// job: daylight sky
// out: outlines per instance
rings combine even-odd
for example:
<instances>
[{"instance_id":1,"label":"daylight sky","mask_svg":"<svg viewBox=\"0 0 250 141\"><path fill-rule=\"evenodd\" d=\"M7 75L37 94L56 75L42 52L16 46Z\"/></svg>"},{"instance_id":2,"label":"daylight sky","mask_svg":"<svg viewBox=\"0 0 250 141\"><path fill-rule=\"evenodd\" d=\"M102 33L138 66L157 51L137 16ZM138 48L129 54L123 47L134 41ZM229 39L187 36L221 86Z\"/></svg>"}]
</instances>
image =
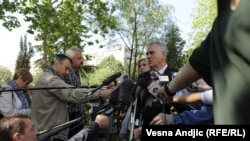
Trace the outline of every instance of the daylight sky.
<instances>
[{"instance_id":1,"label":"daylight sky","mask_svg":"<svg viewBox=\"0 0 250 141\"><path fill-rule=\"evenodd\" d=\"M23 21L22 23L22 27L9 31L0 25L0 45L1 49L0 54L0 66L8 66L15 63L19 50L20 37L25 33L27 29L27 25ZM185 40L187 36L187 33L191 31L191 15L196 5L196 0L162 0L163 3L167 3L173 5L175 9L174 15L176 18L179 27L182 32L182 36ZM32 43L32 45L33 45L37 44L32 36L27 34L28 41Z\"/></svg>"}]
</instances>

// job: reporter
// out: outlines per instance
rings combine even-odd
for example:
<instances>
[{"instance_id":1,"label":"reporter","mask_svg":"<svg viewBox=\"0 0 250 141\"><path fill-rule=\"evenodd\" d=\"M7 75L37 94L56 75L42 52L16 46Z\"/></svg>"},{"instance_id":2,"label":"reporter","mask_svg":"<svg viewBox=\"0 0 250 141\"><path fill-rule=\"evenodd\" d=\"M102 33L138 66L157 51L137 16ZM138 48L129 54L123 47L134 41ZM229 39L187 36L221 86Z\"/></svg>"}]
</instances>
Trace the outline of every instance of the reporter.
<instances>
[{"instance_id":1,"label":"reporter","mask_svg":"<svg viewBox=\"0 0 250 141\"><path fill-rule=\"evenodd\" d=\"M154 117L154 118L150 123L150 124L157 125L171 124L175 125L180 124L185 125L210 124L214 124L213 121L213 109L212 104L213 104L211 87L205 83L201 80L194 82L198 85L193 89L196 89L196 92L179 95L181 94L177 93L174 97L173 95L173 99L172 103L192 104L196 104L197 103L199 108L193 108L189 110L186 110L181 112L176 115L165 114L161 113ZM210 96L208 100L207 95ZM197 107L194 105L189 105L192 106Z\"/></svg>"},{"instance_id":2,"label":"reporter","mask_svg":"<svg viewBox=\"0 0 250 141\"><path fill-rule=\"evenodd\" d=\"M10 115L5 117L0 120L0 140L3 141L36 141L37 139L38 132L35 127L29 116L22 114L13 114L15 115ZM104 115L97 115L95 119L96 120L92 122L90 126L87 126L83 129L77 134L68 140L66 141L93 141L96 137L97 132L98 134L99 129L103 129L108 127L109 125L109 117Z\"/></svg>"},{"instance_id":3,"label":"reporter","mask_svg":"<svg viewBox=\"0 0 250 141\"><path fill-rule=\"evenodd\" d=\"M5 89L22 89L24 90L14 91L10 91L2 92L0 98L0 115L1 113L4 117L5 116L13 114L19 114L17 113L24 114L30 116L31 114L31 107L30 109L31 103L31 99L29 95L26 91L24 91L33 80L33 77L29 70L25 68L21 68L17 70L16 71L13 77L13 80L10 80L0 86Z\"/></svg>"},{"instance_id":4,"label":"reporter","mask_svg":"<svg viewBox=\"0 0 250 141\"><path fill-rule=\"evenodd\" d=\"M206 83L203 79L200 79L198 80L192 84L193 85L187 88L187 89L192 92L187 94L181 95L178 94L178 93L174 96L173 97L173 103L177 103L190 104L202 103L206 105L212 105L213 103L213 92L212 87L207 84ZM191 89L193 90L190 90Z\"/></svg>"},{"instance_id":5,"label":"reporter","mask_svg":"<svg viewBox=\"0 0 250 141\"><path fill-rule=\"evenodd\" d=\"M38 131L35 129L34 125L29 116L22 114L16 114L12 115L9 115L5 117L0 120L0 140L3 141L36 141L37 135L38 135Z\"/></svg>"},{"instance_id":6,"label":"reporter","mask_svg":"<svg viewBox=\"0 0 250 141\"><path fill-rule=\"evenodd\" d=\"M49 87L47 88L54 87L64 87L69 89L49 89L37 90L33 92L32 101L32 105L31 107L32 111L31 116L32 120L39 131L50 129L56 126L64 123L69 121L68 110L67 111L68 102L73 103L85 103L93 99L99 99L99 97L103 97L108 98L112 90L106 89L108 90L99 90L94 93L90 95L88 93L92 91L89 89L81 88L71 89L72 85L67 84L62 78L67 74L68 74L71 67L72 60L66 56L62 54L57 54L51 64L51 65L47 67L43 73L38 79L34 87ZM53 136L52 139L61 140L68 140L68 132L66 128L65 131L63 131L57 135Z\"/></svg>"},{"instance_id":7,"label":"reporter","mask_svg":"<svg viewBox=\"0 0 250 141\"><path fill-rule=\"evenodd\" d=\"M68 74L63 78L66 83L73 86L78 87L82 86L81 81L80 72L83 66L84 62L83 53L81 49L74 47L73 47L66 50L65 55L69 57L72 61L72 68L70 69ZM69 120L73 120L77 118L82 117L85 112L85 103L72 103L68 102L68 108ZM72 137L74 135L80 131L83 127L84 126L80 126L79 123L77 123L69 127L69 131L68 138Z\"/></svg>"},{"instance_id":8,"label":"reporter","mask_svg":"<svg viewBox=\"0 0 250 141\"><path fill-rule=\"evenodd\" d=\"M109 125L109 117L105 115L97 115L95 119L95 121L93 121L90 125L85 127L79 132L68 140L66 141L92 141L96 139L97 139L97 135L100 129L107 129Z\"/></svg>"},{"instance_id":9,"label":"reporter","mask_svg":"<svg viewBox=\"0 0 250 141\"><path fill-rule=\"evenodd\" d=\"M199 103L201 102L208 105L212 105L213 103L213 90L208 90L206 91L200 92L196 92L180 96L175 95L173 98L173 103L179 103L188 104Z\"/></svg>"}]
</instances>

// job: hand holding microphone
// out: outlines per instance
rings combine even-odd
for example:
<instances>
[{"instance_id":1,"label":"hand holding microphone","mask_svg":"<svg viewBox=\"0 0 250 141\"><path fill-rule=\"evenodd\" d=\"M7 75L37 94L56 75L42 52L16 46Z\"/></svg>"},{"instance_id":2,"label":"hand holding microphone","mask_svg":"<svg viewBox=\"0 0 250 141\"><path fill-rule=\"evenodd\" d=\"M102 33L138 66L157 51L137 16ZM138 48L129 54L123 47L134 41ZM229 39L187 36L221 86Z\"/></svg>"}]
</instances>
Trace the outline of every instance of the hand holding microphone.
<instances>
[{"instance_id":1,"label":"hand holding microphone","mask_svg":"<svg viewBox=\"0 0 250 141\"><path fill-rule=\"evenodd\" d=\"M169 125L173 123L173 115L169 114L159 113L158 115L154 117L154 118L150 123L150 125Z\"/></svg>"},{"instance_id":2,"label":"hand holding microphone","mask_svg":"<svg viewBox=\"0 0 250 141\"><path fill-rule=\"evenodd\" d=\"M160 99L162 99L164 103L172 103L173 101L173 96L171 95L167 95L169 94L165 91L165 87L167 86L164 86L168 84L165 84L165 85L159 88L159 89L155 94L155 96L159 98Z\"/></svg>"},{"instance_id":3,"label":"hand holding microphone","mask_svg":"<svg viewBox=\"0 0 250 141\"><path fill-rule=\"evenodd\" d=\"M157 73L153 71L152 73L151 71L151 75L153 79L152 83L147 87L149 92L155 97L158 102L159 100L161 104L166 103L172 103L173 99L173 97L167 94L165 86L168 90L169 78L168 76L164 76L156 75ZM168 91L169 93L169 90Z\"/></svg>"},{"instance_id":4,"label":"hand holding microphone","mask_svg":"<svg viewBox=\"0 0 250 141\"><path fill-rule=\"evenodd\" d=\"M101 97L107 99L109 98L111 93L112 93L113 89L100 89L99 93L99 97Z\"/></svg>"},{"instance_id":5,"label":"hand holding microphone","mask_svg":"<svg viewBox=\"0 0 250 141\"><path fill-rule=\"evenodd\" d=\"M115 81L119 76L120 78L121 72L118 72L110 76L104 80L103 80L102 84L98 86L93 90L86 95L91 95L97 91L98 90L102 88L103 86L108 85L112 82ZM106 94L110 92L108 91L107 91L107 93L103 93L102 92L98 95L101 97L103 96L105 99L105 97L108 98L109 96L110 95Z\"/></svg>"},{"instance_id":6,"label":"hand holding microphone","mask_svg":"<svg viewBox=\"0 0 250 141\"><path fill-rule=\"evenodd\" d=\"M147 88L150 94L151 94L155 97L154 102L159 101L162 105L167 104L168 104L172 107L168 110L170 110L170 113L174 115L178 113L172 105L171 103L173 102L173 95L176 95L170 92L168 88L169 80L171 80L172 79L168 76L154 75L158 73L152 72L151 74L152 78L154 78L150 85ZM163 109L162 112L165 113L166 111L165 107L163 105Z\"/></svg>"}]
</instances>

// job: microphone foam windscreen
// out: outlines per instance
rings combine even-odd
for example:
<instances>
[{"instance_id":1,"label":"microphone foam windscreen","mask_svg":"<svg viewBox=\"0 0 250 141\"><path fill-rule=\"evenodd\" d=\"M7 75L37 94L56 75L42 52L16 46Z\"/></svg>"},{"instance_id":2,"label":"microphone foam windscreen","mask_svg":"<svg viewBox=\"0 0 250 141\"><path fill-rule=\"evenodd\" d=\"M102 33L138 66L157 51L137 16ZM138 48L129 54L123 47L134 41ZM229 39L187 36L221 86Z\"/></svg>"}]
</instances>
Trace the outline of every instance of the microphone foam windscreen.
<instances>
[{"instance_id":1,"label":"microphone foam windscreen","mask_svg":"<svg viewBox=\"0 0 250 141\"><path fill-rule=\"evenodd\" d=\"M123 103L127 104L132 100L133 96L133 91L135 86L134 81L130 80L132 79L126 79L128 80L124 80L121 84L120 90L119 93L118 101Z\"/></svg>"},{"instance_id":2,"label":"microphone foam windscreen","mask_svg":"<svg viewBox=\"0 0 250 141\"><path fill-rule=\"evenodd\" d=\"M137 87L138 86L144 87L143 88L147 86L147 83L145 79L141 78L139 78L136 83Z\"/></svg>"},{"instance_id":3,"label":"microphone foam windscreen","mask_svg":"<svg viewBox=\"0 0 250 141\"><path fill-rule=\"evenodd\" d=\"M110 95L109 102L110 103L115 104L118 100L120 90L121 84L120 84L118 85L117 85Z\"/></svg>"}]
</instances>

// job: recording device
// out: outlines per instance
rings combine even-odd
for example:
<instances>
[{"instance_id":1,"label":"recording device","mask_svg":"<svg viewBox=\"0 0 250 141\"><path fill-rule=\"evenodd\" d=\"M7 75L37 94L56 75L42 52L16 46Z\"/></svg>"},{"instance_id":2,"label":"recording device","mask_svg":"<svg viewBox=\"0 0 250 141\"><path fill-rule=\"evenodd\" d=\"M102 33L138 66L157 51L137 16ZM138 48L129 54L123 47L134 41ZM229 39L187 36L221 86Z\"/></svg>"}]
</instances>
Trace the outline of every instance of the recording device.
<instances>
[{"instance_id":1,"label":"recording device","mask_svg":"<svg viewBox=\"0 0 250 141\"><path fill-rule=\"evenodd\" d=\"M172 76L157 75L155 75L159 73L158 72L152 71L149 73L151 74L151 78L154 78L147 88L150 94L154 96L154 97L158 99L161 104L161 105L165 105L164 104L163 100L161 96L156 96L157 91L165 84L169 83L173 78L175 74L170 75ZM175 114L177 114L177 112L170 102L169 104L171 106L170 109L170 113ZM162 112L165 113L166 113L165 107L163 106Z\"/></svg>"},{"instance_id":2,"label":"recording device","mask_svg":"<svg viewBox=\"0 0 250 141\"><path fill-rule=\"evenodd\" d=\"M134 115L134 116L136 116L136 111L139 116L137 116L139 117L135 119L135 117L134 118L133 120L135 120L135 123L134 125L138 127L141 127L143 123L143 118L142 114L143 112L140 108L138 111L137 107L138 99L140 104L141 102L141 93L142 89L146 87L147 85L146 81L144 79L140 78L139 78L137 82L137 86L135 92L135 101L131 111L133 111Z\"/></svg>"},{"instance_id":3,"label":"recording device","mask_svg":"<svg viewBox=\"0 0 250 141\"><path fill-rule=\"evenodd\" d=\"M112 92L110 95L110 96L109 102L112 103L124 103L126 104L132 100L132 96L133 90L135 85L133 80L129 79L125 79L127 80L122 81Z\"/></svg>"},{"instance_id":4,"label":"recording device","mask_svg":"<svg viewBox=\"0 0 250 141\"><path fill-rule=\"evenodd\" d=\"M142 78L139 78L136 83L135 96L136 99L140 94L143 88L145 88L147 86L147 82Z\"/></svg>"},{"instance_id":5,"label":"recording device","mask_svg":"<svg viewBox=\"0 0 250 141\"><path fill-rule=\"evenodd\" d=\"M155 97L156 97L156 93L160 88L162 86L165 84L167 84L175 77L176 73L174 73L170 76L166 75L161 75L157 72L155 71L151 71L150 73L152 80L148 87L147 88L150 93L151 94ZM159 96L158 98L160 98Z\"/></svg>"},{"instance_id":6,"label":"recording device","mask_svg":"<svg viewBox=\"0 0 250 141\"><path fill-rule=\"evenodd\" d=\"M121 76L121 72L118 72L114 74L105 79L102 83L102 85L107 85L114 81L116 79Z\"/></svg>"},{"instance_id":7,"label":"recording device","mask_svg":"<svg viewBox=\"0 0 250 141\"><path fill-rule=\"evenodd\" d=\"M111 108L104 112L105 115L109 115L115 111L125 111L125 109L129 104L131 101L133 96L132 96L135 84L134 85L134 81L133 81L129 79L122 81L112 92L110 95L109 102L111 104Z\"/></svg>"},{"instance_id":8,"label":"recording device","mask_svg":"<svg viewBox=\"0 0 250 141\"><path fill-rule=\"evenodd\" d=\"M151 78L152 80L150 84L149 84L147 88L150 94L154 96L154 97L159 99L162 105L163 103L162 99L158 96L156 96L156 93L164 83L168 83L169 81L169 77L167 76L160 75L158 72L154 71L150 71Z\"/></svg>"},{"instance_id":9,"label":"recording device","mask_svg":"<svg viewBox=\"0 0 250 141\"><path fill-rule=\"evenodd\" d=\"M160 88L161 87L160 82L159 80L155 81L152 81L148 87L147 88L150 94L151 94L155 97L156 97L156 93Z\"/></svg>"},{"instance_id":10,"label":"recording device","mask_svg":"<svg viewBox=\"0 0 250 141\"><path fill-rule=\"evenodd\" d=\"M121 72L118 72L110 76L104 80L103 80L102 84L98 86L93 90L86 95L91 95L97 91L98 90L102 88L100 87L104 87L102 86L107 85L114 81L116 81L114 80L121 76Z\"/></svg>"},{"instance_id":11,"label":"recording device","mask_svg":"<svg viewBox=\"0 0 250 141\"><path fill-rule=\"evenodd\" d=\"M130 127L131 129L130 131L129 140L132 140L133 136L134 126L142 126L143 122L142 117L143 119L142 115L142 111L140 112L139 113L139 118L135 119L137 112L137 103L139 98L140 100L140 96L142 89L146 87L147 85L146 81L142 78L139 78L136 83L135 92L134 96L135 94L134 100L130 103L132 104L131 111Z\"/></svg>"}]
</instances>

